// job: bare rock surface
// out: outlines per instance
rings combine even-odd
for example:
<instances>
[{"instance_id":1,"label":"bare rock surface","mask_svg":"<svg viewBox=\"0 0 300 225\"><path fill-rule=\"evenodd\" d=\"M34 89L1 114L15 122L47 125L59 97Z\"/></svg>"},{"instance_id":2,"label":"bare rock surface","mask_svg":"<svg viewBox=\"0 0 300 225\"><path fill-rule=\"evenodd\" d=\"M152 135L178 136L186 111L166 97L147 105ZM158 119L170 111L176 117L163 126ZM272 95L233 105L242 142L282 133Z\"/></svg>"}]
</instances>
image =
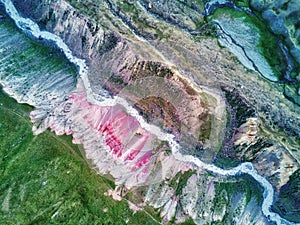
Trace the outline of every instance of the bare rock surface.
<instances>
[{"instance_id":1,"label":"bare rock surface","mask_svg":"<svg viewBox=\"0 0 300 225\"><path fill-rule=\"evenodd\" d=\"M12 45L16 41L22 42L22 38L17 35L10 36L3 26L1 37L1 82L9 93L18 100L38 107L31 114L31 119L34 124L34 132L37 134L49 128L57 134L72 134L74 143L83 145L86 157L101 174L110 174L118 187L107 194L119 200L131 189L136 197L136 203L142 208L144 202L159 210L164 223L175 220L179 223L191 218L197 224L215 223L236 224L270 224L259 207L261 191L259 185L255 186L250 178L229 178L213 174L194 168L193 164L178 161L171 153L168 145L141 127L135 118L129 115L121 105L109 106L100 106L88 101L86 91L90 91L100 98L104 90L111 95L116 95L126 99L150 123L157 125L165 131L174 134L184 153L196 156L207 162L219 163L222 167L233 166L218 161L221 155L231 157L238 162L251 161L258 172L269 180L276 189L276 194L283 193L281 188L289 182L288 176L293 175L299 168L299 131L300 127L299 106L286 99L283 94L284 86L262 78L257 72L245 68L232 53L218 45L217 39L212 37L195 38L192 33L203 25L202 17L197 17L204 6L193 1L176 1L166 4L147 1L122 3L106 0L96 5L90 2L80 3L61 1L30 1L16 2L20 11L34 19L43 28L61 37L76 56L85 59L89 67L88 78L92 89L86 90L69 63L53 67L44 67L39 63L39 59L33 60L30 53L31 47L27 46L29 58L14 59L20 49L7 48L3 45ZM267 78L275 80L268 65L252 47L254 43L245 44L253 59L259 62L258 67ZM230 29L227 19L218 20L223 28ZM41 73L27 72L26 68L31 65ZM10 69L9 63L14 66L13 73L6 70ZM159 9L169 8L170 12L163 12ZM90 14L91 7L98 13ZM189 17L185 19L184 15L191 12ZM49 61L49 54L43 57ZM256 43L258 38L253 34Z\"/></svg>"}]
</instances>

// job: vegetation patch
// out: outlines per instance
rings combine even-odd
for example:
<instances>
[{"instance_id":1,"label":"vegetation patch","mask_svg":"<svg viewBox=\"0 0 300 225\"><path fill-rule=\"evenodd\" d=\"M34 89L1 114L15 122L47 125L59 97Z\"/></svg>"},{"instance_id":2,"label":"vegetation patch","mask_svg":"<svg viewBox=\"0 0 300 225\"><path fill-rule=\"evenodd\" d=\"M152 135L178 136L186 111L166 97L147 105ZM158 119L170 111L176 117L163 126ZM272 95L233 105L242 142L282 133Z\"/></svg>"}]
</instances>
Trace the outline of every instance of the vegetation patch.
<instances>
[{"instance_id":1,"label":"vegetation patch","mask_svg":"<svg viewBox=\"0 0 300 225\"><path fill-rule=\"evenodd\" d=\"M116 202L110 197L103 195L107 190L113 188L110 181L102 177L90 168L82 156L77 145L72 144L70 136L57 136L49 131L47 131L37 137L32 134L29 116L32 106L18 104L15 100L0 92L0 156L1 160L0 169L0 224L126 224L142 224L158 224L148 214L143 211L134 214L129 208L126 201Z\"/></svg>"},{"instance_id":2,"label":"vegetation patch","mask_svg":"<svg viewBox=\"0 0 300 225\"><path fill-rule=\"evenodd\" d=\"M169 186L175 189L175 195L181 195L183 188L185 187L188 180L193 174L196 174L196 171L192 170L190 170L184 173L177 173L175 177L170 181Z\"/></svg>"},{"instance_id":3,"label":"vegetation patch","mask_svg":"<svg viewBox=\"0 0 300 225\"><path fill-rule=\"evenodd\" d=\"M272 33L268 27L263 21L263 20L256 16L250 15L242 11L238 11L234 9L223 7L225 8L218 8L214 11L213 15L208 18L210 20L217 19L221 17L228 16L232 18L242 18L245 23L257 28L260 36L259 42L257 44L257 48L267 61L271 68L273 72L280 80L284 80L284 73L286 69L286 64L284 56L278 43L277 37Z\"/></svg>"}]
</instances>

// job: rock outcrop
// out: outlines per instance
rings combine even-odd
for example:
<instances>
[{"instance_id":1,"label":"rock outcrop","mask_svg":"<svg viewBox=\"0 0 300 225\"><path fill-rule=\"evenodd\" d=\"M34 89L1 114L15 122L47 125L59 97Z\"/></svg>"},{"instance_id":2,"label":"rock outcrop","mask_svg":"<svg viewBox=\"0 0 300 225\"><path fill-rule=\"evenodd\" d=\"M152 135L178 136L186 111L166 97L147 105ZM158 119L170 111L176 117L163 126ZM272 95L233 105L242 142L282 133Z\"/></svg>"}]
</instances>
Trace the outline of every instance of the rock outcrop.
<instances>
[{"instance_id":1,"label":"rock outcrop","mask_svg":"<svg viewBox=\"0 0 300 225\"><path fill-rule=\"evenodd\" d=\"M32 0L30 1L15 1L20 11L29 16L45 29L61 37L74 53L77 56L86 60L89 67L88 78L91 84L91 90L97 98L105 89L109 94L124 97L149 122L160 127L165 131L174 134L184 153L195 155L207 162L213 161L221 154L228 154L238 161L252 161L256 169L271 181L278 191L287 181L286 175L290 175L299 168L300 153L292 149L298 147L300 121L298 117L299 107L282 96L282 87L261 78L259 74L245 69L232 54L218 46L217 40L209 37L196 39L190 33L196 30L202 20L195 19L201 6L191 3L188 9L183 9L176 17L161 12L148 1L140 3L125 3L121 7L118 2L108 0L96 5L90 2L80 3L61 1L43 2ZM249 186L237 178L232 178L229 182L223 177L196 170L193 165L176 160L171 153L168 145L141 127L135 118L131 117L121 105L102 107L87 101L85 90L69 64L66 71L42 70L45 75L38 77L25 72L25 64L34 66L39 64L26 56L13 62L14 72L22 72L20 77L10 71L1 71L1 81L16 99L31 104L38 108L30 114L37 134L49 128L57 134L72 134L74 143L83 144L86 157L101 174L110 174L118 186L115 191L109 193L118 199L130 189L135 193L148 193L138 198L137 203L145 201L154 208L158 208L165 223L174 219L178 222L191 218L198 224L224 221L228 224L237 223L248 224L252 221L263 224L268 224L258 206L261 202L257 196L261 189L250 191ZM15 55L8 48L0 52L4 59L14 59ZM195 12L190 19L182 22L181 14L191 10ZM5 44L10 45L15 40L7 35L2 36ZM288 141L282 142L274 133L281 129L282 135ZM196 199L191 201L191 190L197 190ZM2 60L3 68L9 69L8 61ZM228 95L236 95L237 99L228 100ZM87 16L91 6L96 12ZM228 91L223 92L221 86ZM178 11L175 6L171 9Z\"/></svg>"}]
</instances>

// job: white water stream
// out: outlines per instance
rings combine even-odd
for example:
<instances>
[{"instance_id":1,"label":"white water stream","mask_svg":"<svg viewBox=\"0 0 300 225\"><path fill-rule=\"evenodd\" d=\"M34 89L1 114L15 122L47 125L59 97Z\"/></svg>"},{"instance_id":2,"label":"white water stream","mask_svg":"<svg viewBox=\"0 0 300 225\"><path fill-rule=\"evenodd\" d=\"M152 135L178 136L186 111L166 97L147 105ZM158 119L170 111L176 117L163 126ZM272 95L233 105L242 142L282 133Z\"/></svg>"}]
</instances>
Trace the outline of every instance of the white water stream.
<instances>
[{"instance_id":1,"label":"white water stream","mask_svg":"<svg viewBox=\"0 0 300 225\"><path fill-rule=\"evenodd\" d=\"M226 170L211 164L206 164L197 158L190 155L182 155L179 150L180 148L179 144L175 141L175 137L173 135L162 132L160 128L149 124L144 121L143 117L139 115L138 111L133 108L126 100L120 97L116 96L113 98L106 98L102 101L97 101L93 96L88 78L88 67L83 59L80 59L73 55L72 52L62 39L56 35L46 31L41 31L36 23L29 19L21 17L11 1L12 0L0 0L5 6L7 14L13 19L18 27L23 31L37 38L41 38L53 42L62 50L69 61L77 66L79 70L79 74L84 83L85 88L90 102L101 106L112 106L116 104L120 104L126 108L127 112L138 120L142 127L154 135L155 135L161 140L167 141L172 149L172 153L177 160L194 163L196 165L200 168L211 172L217 174L228 176L235 176L243 173L252 176L264 189L263 195L262 212L270 221L276 222L277 225L300 225L299 223L290 222L282 218L276 213L270 211L271 205L273 204L274 192L272 185L265 178L258 174L251 163L243 163L234 168Z\"/></svg>"}]
</instances>

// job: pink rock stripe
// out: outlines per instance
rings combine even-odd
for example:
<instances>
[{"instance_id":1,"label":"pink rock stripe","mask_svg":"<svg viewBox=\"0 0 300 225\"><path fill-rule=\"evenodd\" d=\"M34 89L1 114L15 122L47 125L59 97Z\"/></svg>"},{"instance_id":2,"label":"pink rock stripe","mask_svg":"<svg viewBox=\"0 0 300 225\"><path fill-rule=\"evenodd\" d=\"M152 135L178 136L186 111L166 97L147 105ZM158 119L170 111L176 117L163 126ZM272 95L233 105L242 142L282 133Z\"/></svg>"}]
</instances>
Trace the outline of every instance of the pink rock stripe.
<instances>
[{"instance_id":1,"label":"pink rock stripe","mask_svg":"<svg viewBox=\"0 0 300 225\"><path fill-rule=\"evenodd\" d=\"M77 87L69 96L69 98L60 104L53 110L45 109L37 109L30 114L31 121L34 123L34 132L38 134L49 128L58 135L67 134L73 136L73 142L76 144L82 144L84 148L86 158L90 160L95 168L102 174L110 173L114 178L117 185L123 184L128 188L154 182L168 178L169 179L179 172L191 168L187 163L178 162L172 155L165 154L166 146L161 144L157 137L141 127L137 119L129 115L121 105L109 106L101 106L94 104L88 102L85 90L80 80L78 81ZM150 177L155 176L155 181Z\"/></svg>"},{"instance_id":2,"label":"pink rock stripe","mask_svg":"<svg viewBox=\"0 0 300 225\"><path fill-rule=\"evenodd\" d=\"M127 160L134 160L137 156L144 148L147 142L151 139L151 135L147 132L139 127L138 121L134 118L126 114L123 108L117 105L112 107L102 107L88 103L86 97L84 93L75 93L70 95L70 98L77 107L78 108L82 108L85 113L82 119L89 125L91 129L95 129L103 134L105 138L105 143L110 149L112 154L120 158L123 155L125 146L126 144L126 156L122 159ZM151 150L142 155L138 161L135 165L135 167L140 167L144 165L148 162L151 155ZM134 135L139 137L131 143ZM141 133L136 133L137 129L141 130ZM54 123L51 128L56 129Z\"/></svg>"}]
</instances>

